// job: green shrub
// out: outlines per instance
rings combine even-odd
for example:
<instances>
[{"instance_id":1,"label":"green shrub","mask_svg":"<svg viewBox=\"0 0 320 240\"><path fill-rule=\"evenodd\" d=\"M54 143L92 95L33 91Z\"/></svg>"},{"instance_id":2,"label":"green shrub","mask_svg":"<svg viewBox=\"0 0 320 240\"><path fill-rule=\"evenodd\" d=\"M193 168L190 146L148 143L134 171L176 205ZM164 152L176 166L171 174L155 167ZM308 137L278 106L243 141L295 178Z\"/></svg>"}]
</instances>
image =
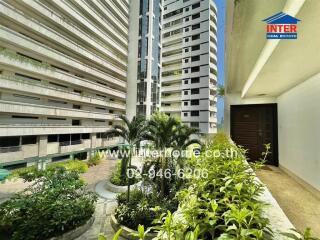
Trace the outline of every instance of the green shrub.
<instances>
[{"instance_id":1,"label":"green shrub","mask_svg":"<svg viewBox=\"0 0 320 240\"><path fill-rule=\"evenodd\" d=\"M188 239L193 235L193 239L270 239L272 234L268 226L268 220L261 215L265 204L259 200L259 196L263 191L263 185L257 181L253 172L245 160L245 150L230 143L228 138L222 134L218 134L213 139L211 143L204 149L214 152L219 152L221 156L210 156L204 151L200 157L192 159L191 163L195 170L202 171L207 170L207 177L199 177L195 176L191 178L186 188L179 191L177 195L179 202L179 209L172 214L170 212L160 217L157 221L160 226L159 238L175 240ZM261 164L257 164L252 167L255 168Z\"/></svg>"},{"instance_id":2,"label":"green shrub","mask_svg":"<svg viewBox=\"0 0 320 240\"><path fill-rule=\"evenodd\" d=\"M124 160L122 160L117 162L116 167L112 173L110 180L111 183L118 186L127 186L128 184L128 180L126 172L124 172L124 169L127 169L123 167ZM131 178L130 184L134 184L140 181L142 179L138 176L134 178Z\"/></svg>"},{"instance_id":3,"label":"green shrub","mask_svg":"<svg viewBox=\"0 0 320 240\"><path fill-rule=\"evenodd\" d=\"M119 223L128 227L132 229L137 229L139 225L143 225L147 227L153 226L152 222L156 218L160 216L164 212L169 211L175 211L178 206L177 200L173 197L169 197L164 199L160 198L159 193L151 192L153 193L144 193L140 188L136 188L130 191L130 199L128 203L126 193L118 194L117 199L118 206L115 212L115 216Z\"/></svg>"},{"instance_id":4,"label":"green shrub","mask_svg":"<svg viewBox=\"0 0 320 240\"><path fill-rule=\"evenodd\" d=\"M96 152L95 152L93 156L92 155L88 161L88 166L95 166L101 163L101 162L103 158L103 153L102 153L98 151Z\"/></svg>"},{"instance_id":5,"label":"green shrub","mask_svg":"<svg viewBox=\"0 0 320 240\"><path fill-rule=\"evenodd\" d=\"M26 181L32 181L37 178L44 176L47 171L54 171L58 168L64 168L68 171L75 171L79 173L84 173L88 171L88 165L84 161L76 160L67 160L67 161L52 163L48 164L46 170L39 170L38 171L37 166L32 166L14 170L10 173L9 179L18 178L20 177Z\"/></svg>"},{"instance_id":6,"label":"green shrub","mask_svg":"<svg viewBox=\"0 0 320 240\"><path fill-rule=\"evenodd\" d=\"M41 240L60 235L86 223L94 213L95 205L97 198L95 194L86 190L86 185L79 177L78 173L74 171L69 172L62 168L58 168L54 170L46 172L43 177L36 179L34 184L29 187L9 200L0 205L0 233L5 231L11 235L11 240Z\"/></svg>"}]
</instances>

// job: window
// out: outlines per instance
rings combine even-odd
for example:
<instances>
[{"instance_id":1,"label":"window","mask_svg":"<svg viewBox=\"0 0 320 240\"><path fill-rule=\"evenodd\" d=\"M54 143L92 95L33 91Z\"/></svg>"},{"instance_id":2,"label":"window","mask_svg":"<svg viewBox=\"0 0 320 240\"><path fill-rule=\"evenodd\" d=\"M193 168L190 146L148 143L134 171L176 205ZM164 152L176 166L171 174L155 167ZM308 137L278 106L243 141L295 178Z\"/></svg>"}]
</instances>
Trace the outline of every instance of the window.
<instances>
[{"instance_id":1,"label":"window","mask_svg":"<svg viewBox=\"0 0 320 240\"><path fill-rule=\"evenodd\" d=\"M185 12L188 12L189 11L189 7L187 7L186 9L185 7Z\"/></svg>"},{"instance_id":2,"label":"window","mask_svg":"<svg viewBox=\"0 0 320 240\"><path fill-rule=\"evenodd\" d=\"M199 111L191 111L191 116L199 116Z\"/></svg>"},{"instance_id":3,"label":"window","mask_svg":"<svg viewBox=\"0 0 320 240\"><path fill-rule=\"evenodd\" d=\"M191 73L198 72L200 71L200 67L198 66L194 67L191 68Z\"/></svg>"},{"instance_id":4,"label":"window","mask_svg":"<svg viewBox=\"0 0 320 240\"><path fill-rule=\"evenodd\" d=\"M0 147L8 147L19 146L20 144L20 137L0 137Z\"/></svg>"},{"instance_id":5,"label":"window","mask_svg":"<svg viewBox=\"0 0 320 240\"><path fill-rule=\"evenodd\" d=\"M143 13L143 0L140 0L140 4L139 8L140 6L139 13L141 16Z\"/></svg>"},{"instance_id":6,"label":"window","mask_svg":"<svg viewBox=\"0 0 320 240\"><path fill-rule=\"evenodd\" d=\"M189 62L189 59L185 59L184 62L187 63Z\"/></svg>"},{"instance_id":7,"label":"window","mask_svg":"<svg viewBox=\"0 0 320 240\"><path fill-rule=\"evenodd\" d=\"M198 35L193 35L192 38L192 40L195 40L200 39L200 34L196 34Z\"/></svg>"},{"instance_id":8,"label":"window","mask_svg":"<svg viewBox=\"0 0 320 240\"><path fill-rule=\"evenodd\" d=\"M81 109L81 107L82 106L78 105L73 104L73 109Z\"/></svg>"},{"instance_id":9,"label":"window","mask_svg":"<svg viewBox=\"0 0 320 240\"><path fill-rule=\"evenodd\" d=\"M37 143L37 136L22 136L22 145L35 144Z\"/></svg>"},{"instance_id":10,"label":"window","mask_svg":"<svg viewBox=\"0 0 320 240\"><path fill-rule=\"evenodd\" d=\"M192 62L197 61L201 60L200 59L200 56L198 55L196 56L192 56L191 59Z\"/></svg>"},{"instance_id":11,"label":"window","mask_svg":"<svg viewBox=\"0 0 320 240\"><path fill-rule=\"evenodd\" d=\"M189 30L189 28L185 28L185 32L188 32Z\"/></svg>"},{"instance_id":12,"label":"window","mask_svg":"<svg viewBox=\"0 0 320 240\"><path fill-rule=\"evenodd\" d=\"M186 80L185 79L184 84L188 84L188 80Z\"/></svg>"},{"instance_id":13,"label":"window","mask_svg":"<svg viewBox=\"0 0 320 240\"><path fill-rule=\"evenodd\" d=\"M185 42L189 42L189 38L185 38L184 42L185 40Z\"/></svg>"},{"instance_id":14,"label":"window","mask_svg":"<svg viewBox=\"0 0 320 240\"><path fill-rule=\"evenodd\" d=\"M195 89L191 89L191 94L194 95L195 94L199 94L200 92L199 88L193 88Z\"/></svg>"},{"instance_id":15,"label":"window","mask_svg":"<svg viewBox=\"0 0 320 240\"><path fill-rule=\"evenodd\" d=\"M188 91L184 91L184 95L188 95Z\"/></svg>"},{"instance_id":16,"label":"window","mask_svg":"<svg viewBox=\"0 0 320 240\"><path fill-rule=\"evenodd\" d=\"M143 35L142 34L142 18L140 18L139 21L139 36Z\"/></svg>"},{"instance_id":17,"label":"window","mask_svg":"<svg viewBox=\"0 0 320 240\"><path fill-rule=\"evenodd\" d=\"M81 124L80 125L80 120L77 120L73 119L72 122L72 126L80 126Z\"/></svg>"},{"instance_id":18,"label":"window","mask_svg":"<svg viewBox=\"0 0 320 240\"><path fill-rule=\"evenodd\" d=\"M184 103L184 106L188 106L188 102L186 100Z\"/></svg>"},{"instance_id":19,"label":"window","mask_svg":"<svg viewBox=\"0 0 320 240\"><path fill-rule=\"evenodd\" d=\"M90 139L90 134L88 133L83 134L81 135L81 139Z\"/></svg>"},{"instance_id":20,"label":"window","mask_svg":"<svg viewBox=\"0 0 320 240\"><path fill-rule=\"evenodd\" d=\"M188 69L184 69L184 72L185 74L188 73Z\"/></svg>"},{"instance_id":21,"label":"window","mask_svg":"<svg viewBox=\"0 0 320 240\"><path fill-rule=\"evenodd\" d=\"M49 143L54 142L58 142L58 135L48 135L48 142L51 142Z\"/></svg>"},{"instance_id":22,"label":"window","mask_svg":"<svg viewBox=\"0 0 320 240\"><path fill-rule=\"evenodd\" d=\"M192 20L196 19L200 17L200 13L199 13L192 15Z\"/></svg>"},{"instance_id":23,"label":"window","mask_svg":"<svg viewBox=\"0 0 320 240\"><path fill-rule=\"evenodd\" d=\"M139 39L138 44L138 58L141 58L141 45L142 47L141 43L141 39Z\"/></svg>"},{"instance_id":24,"label":"window","mask_svg":"<svg viewBox=\"0 0 320 240\"><path fill-rule=\"evenodd\" d=\"M188 115L188 113L186 112L184 112L184 117L187 117Z\"/></svg>"},{"instance_id":25,"label":"window","mask_svg":"<svg viewBox=\"0 0 320 240\"><path fill-rule=\"evenodd\" d=\"M196 8L200 7L200 2L197 3L192 5L192 9L196 9Z\"/></svg>"},{"instance_id":26,"label":"window","mask_svg":"<svg viewBox=\"0 0 320 240\"><path fill-rule=\"evenodd\" d=\"M185 48L184 52L185 51L186 54L189 50L188 48Z\"/></svg>"},{"instance_id":27,"label":"window","mask_svg":"<svg viewBox=\"0 0 320 240\"><path fill-rule=\"evenodd\" d=\"M185 17L185 22L189 21L189 20L188 16L186 19Z\"/></svg>"},{"instance_id":28,"label":"window","mask_svg":"<svg viewBox=\"0 0 320 240\"><path fill-rule=\"evenodd\" d=\"M191 127L195 128L199 128L199 122L191 122L190 125Z\"/></svg>"},{"instance_id":29,"label":"window","mask_svg":"<svg viewBox=\"0 0 320 240\"><path fill-rule=\"evenodd\" d=\"M192 25L192 30L194 30L200 28L200 23L198 24Z\"/></svg>"},{"instance_id":30,"label":"window","mask_svg":"<svg viewBox=\"0 0 320 240\"><path fill-rule=\"evenodd\" d=\"M200 50L200 45L194 45L196 46L192 46L192 51Z\"/></svg>"},{"instance_id":31,"label":"window","mask_svg":"<svg viewBox=\"0 0 320 240\"><path fill-rule=\"evenodd\" d=\"M197 105L199 105L199 100L197 99L193 100L191 100L191 104L192 106Z\"/></svg>"},{"instance_id":32,"label":"window","mask_svg":"<svg viewBox=\"0 0 320 240\"><path fill-rule=\"evenodd\" d=\"M196 77L198 78L191 78L191 84L199 83L200 82L200 78Z\"/></svg>"}]
</instances>

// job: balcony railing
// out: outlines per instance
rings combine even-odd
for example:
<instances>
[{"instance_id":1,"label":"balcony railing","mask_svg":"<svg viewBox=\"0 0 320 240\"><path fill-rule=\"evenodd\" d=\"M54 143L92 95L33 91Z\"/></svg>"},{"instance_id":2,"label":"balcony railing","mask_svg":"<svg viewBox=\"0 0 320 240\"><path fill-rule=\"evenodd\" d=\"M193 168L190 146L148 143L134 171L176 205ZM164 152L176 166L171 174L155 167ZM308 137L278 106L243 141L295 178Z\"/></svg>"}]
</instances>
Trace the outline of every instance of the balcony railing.
<instances>
[{"instance_id":1,"label":"balcony railing","mask_svg":"<svg viewBox=\"0 0 320 240\"><path fill-rule=\"evenodd\" d=\"M82 144L82 140L77 140L75 141L69 141L61 142L60 141L59 146L64 146L77 145Z\"/></svg>"},{"instance_id":2,"label":"balcony railing","mask_svg":"<svg viewBox=\"0 0 320 240\"><path fill-rule=\"evenodd\" d=\"M21 151L21 146L12 146L10 147L0 147L0 153L4 153L15 152Z\"/></svg>"}]
</instances>

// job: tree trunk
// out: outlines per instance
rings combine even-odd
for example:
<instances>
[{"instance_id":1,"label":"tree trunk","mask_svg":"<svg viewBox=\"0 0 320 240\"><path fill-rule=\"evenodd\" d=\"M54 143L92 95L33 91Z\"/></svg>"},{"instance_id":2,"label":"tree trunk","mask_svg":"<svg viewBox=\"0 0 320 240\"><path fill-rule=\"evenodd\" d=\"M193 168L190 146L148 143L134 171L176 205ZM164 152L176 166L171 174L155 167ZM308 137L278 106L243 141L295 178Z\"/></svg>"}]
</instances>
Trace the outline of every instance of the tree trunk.
<instances>
[{"instance_id":1,"label":"tree trunk","mask_svg":"<svg viewBox=\"0 0 320 240\"><path fill-rule=\"evenodd\" d=\"M127 189L127 201L129 204L130 196L130 179L127 173L128 188ZM129 152L129 162L128 166L130 170L131 167L132 153L132 148L130 145Z\"/></svg>"}]
</instances>

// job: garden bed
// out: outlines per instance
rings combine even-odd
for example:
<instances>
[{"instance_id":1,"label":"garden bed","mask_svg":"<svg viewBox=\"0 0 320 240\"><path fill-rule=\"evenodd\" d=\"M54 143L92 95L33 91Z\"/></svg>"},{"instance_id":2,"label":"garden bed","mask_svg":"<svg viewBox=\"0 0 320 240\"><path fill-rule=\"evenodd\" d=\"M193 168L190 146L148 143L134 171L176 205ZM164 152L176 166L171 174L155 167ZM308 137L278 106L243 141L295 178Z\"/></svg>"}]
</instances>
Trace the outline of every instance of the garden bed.
<instances>
[{"instance_id":1,"label":"garden bed","mask_svg":"<svg viewBox=\"0 0 320 240\"><path fill-rule=\"evenodd\" d=\"M65 233L63 235L51 238L48 240L71 240L75 239L85 233L93 224L95 219L93 215L84 225L80 226L75 229Z\"/></svg>"},{"instance_id":2,"label":"garden bed","mask_svg":"<svg viewBox=\"0 0 320 240\"><path fill-rule=\"evenodd\" d=\"M120 224L118 222L115 216L113 215L111 215L110 223L115 232L116 232L120 229L122 229L120 236L126 239L131 240L138 240L139 238L132 235L137 234L138 234L138 232L134 230ZM144 240L150 240L154 239L157 235L157 233L147 233L145 236Z\"/></svg>"}]
</instances>

